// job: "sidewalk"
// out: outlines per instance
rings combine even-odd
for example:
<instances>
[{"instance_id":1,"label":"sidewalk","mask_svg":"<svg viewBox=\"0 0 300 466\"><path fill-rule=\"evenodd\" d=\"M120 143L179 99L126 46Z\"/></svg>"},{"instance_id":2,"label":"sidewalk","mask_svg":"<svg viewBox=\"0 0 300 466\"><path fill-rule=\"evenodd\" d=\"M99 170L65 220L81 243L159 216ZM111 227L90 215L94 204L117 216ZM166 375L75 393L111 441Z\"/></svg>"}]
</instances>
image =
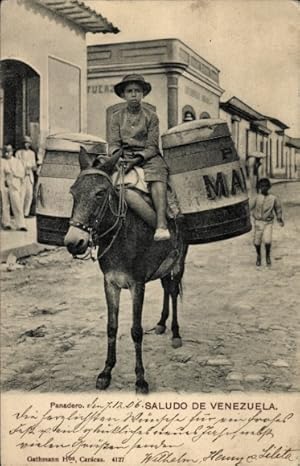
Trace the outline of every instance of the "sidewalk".
<instances>
[{"instance_id":1,"label":"sidewalk","mask_svg":"<svg viewBox=\"0 0 300 466\"><path fill-rule=\"evenodd\" d=\"M42 245L37 243L36 222L36 218L35 217L26 219L26 226L28 230L27 232L13 230L5 231L1 230L0 235L0 255L1 263L6 261L9 254L13 254L17 259L31 255L36 254L44 250L53 248L53 246Z\"/></svg>"}]
</instances>

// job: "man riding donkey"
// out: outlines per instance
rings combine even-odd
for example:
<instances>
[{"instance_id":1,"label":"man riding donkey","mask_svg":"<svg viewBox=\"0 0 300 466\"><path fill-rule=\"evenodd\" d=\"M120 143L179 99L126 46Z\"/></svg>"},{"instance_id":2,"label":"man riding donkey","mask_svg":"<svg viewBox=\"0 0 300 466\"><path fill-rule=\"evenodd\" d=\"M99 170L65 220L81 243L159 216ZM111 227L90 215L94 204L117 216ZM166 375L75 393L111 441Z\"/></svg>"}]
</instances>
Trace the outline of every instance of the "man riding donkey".
<instances>
[{"instance_id":1,"label":"man riding donkey","mask_svg":"<svg viewBox=\"0 0 300 466\"><path fill-rule=\"evenodd\" d=\"M139 167L143 168L143 184L149 188L156 213L155 215L152 208L146 203L140 203L140 197L132 190L126 190L126 200L129 206L134 210L148 223L155 228L154 241L170 240L170 234L167 224L166 214L167 202L167 190L168 168L159 150L159 121L155 112L142 104L142 99L151 92L151 84L145 81L143 76L136 74L132 74L124 77L114 88L115 93L127 103L123 108L113 114L109 127L109 156L115 156L119 151L119 155L126 163L125 174L129 172L133 167L139 177L141 173Z\"/></svg>"}]
</instances>

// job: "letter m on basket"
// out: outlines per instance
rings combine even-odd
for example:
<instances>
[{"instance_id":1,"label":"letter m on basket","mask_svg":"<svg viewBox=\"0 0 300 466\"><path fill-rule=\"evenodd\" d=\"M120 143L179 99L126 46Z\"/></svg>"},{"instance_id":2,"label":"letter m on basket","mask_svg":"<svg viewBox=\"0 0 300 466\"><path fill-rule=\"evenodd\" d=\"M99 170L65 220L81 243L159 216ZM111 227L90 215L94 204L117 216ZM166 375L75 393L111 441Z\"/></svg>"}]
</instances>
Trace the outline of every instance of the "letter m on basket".
<instances>
[{"instance_id":1,"label":"letter m on basket","mask_svg":"<svg viewBox=\"0 0 300 466\"><path fill-rule=\"evenodd\" d=\"M203 178L205 185L207 196L208 199L213 200L217 198L224 197L229 197L230 194L225 176L222 172L218 172L215 179L213 175L203 175Z\"/></svg>"}]
</instances>

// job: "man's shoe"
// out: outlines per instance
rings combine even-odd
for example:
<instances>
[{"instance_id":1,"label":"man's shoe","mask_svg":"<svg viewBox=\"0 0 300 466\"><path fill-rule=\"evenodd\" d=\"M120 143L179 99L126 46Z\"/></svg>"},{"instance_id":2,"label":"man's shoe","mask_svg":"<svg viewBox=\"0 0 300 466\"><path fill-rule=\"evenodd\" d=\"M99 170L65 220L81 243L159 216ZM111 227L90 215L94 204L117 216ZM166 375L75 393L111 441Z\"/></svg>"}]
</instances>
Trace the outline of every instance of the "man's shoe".
<instances>
[{"instance_id":1,"label":"man's shoe","mask_svg":"<svg viewBox=\"0 0 300 466\"><path fill-rule=\"evenodd\" d=\"M22 231L26 232L29 230L25 227L21 227L16 230L18 231Z\"/></svg>"},{"instance_id":2,"label":"man's shoe","mask_svg":"<svg viewBox=\"0 0 300 466\"><path fill-rule=\"evenodd\" d=\"M270 257L266 257L266 264L269 266L271 266L272 262L271 264L271 258Z\"/></svg>"},{"instance_id":3,"label":"man's shoe","mask_svg":"<svg viewBox=\"0 0 300 466\"><path fill-rule=\"evenodd\" d=\"M157 228L154 235L154 241L161 241L170 240L171 236L169 230L166 228Z\"/></svg>"},{"instance_id":4,"label":"man's shoe","mask_svg":"<svg viewBox=\"0 0 300 466\"><path fill-rule=\"evenodd\" d=\"M256 264L256 266L261 266L261 257L257 257Z\"/></svg>"}]
</instances>

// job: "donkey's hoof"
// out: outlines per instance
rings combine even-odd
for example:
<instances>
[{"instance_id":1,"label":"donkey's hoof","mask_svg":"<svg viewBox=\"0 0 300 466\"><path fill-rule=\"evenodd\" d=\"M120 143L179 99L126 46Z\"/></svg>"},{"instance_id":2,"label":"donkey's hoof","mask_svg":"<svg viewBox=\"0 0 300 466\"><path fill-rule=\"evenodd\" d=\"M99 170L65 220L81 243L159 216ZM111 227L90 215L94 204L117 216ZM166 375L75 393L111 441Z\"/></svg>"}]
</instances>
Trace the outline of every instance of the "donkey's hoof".
<instances>
[{"instance_id":1,"label":"donkey's hoof","mask_svg":"<svg viewBox=\"0 0 300 466\"><path fill-rule=\"evenodd\" d=\"M99 375L96 382L96 389L100 390L104 390L109 387L111 380L111 376L106 374L99 374Z\"/></svg>"},{"instance_id":2,"label":"donkey's hoof","mask_svg":"<svg viewBox=\"0 0 300 466\"><path fill-rule=\"evenodd\" d=\"M158 324L157 324L155 328L155 333L157 334L161 334L165 333L166 327L166 326Z\"/></svg>"},{"instance_id":3,"label":"donkey's hoof","mask_svg":"<svg viewBox=\"0 0 300 466\"><path fill-rule=\"evenodd\" d=\"M175 337L177 338L172 338L172 347L176 349L180 347L182 347L182 341L181 337Z\"/></svg>"},{"instance_id":4,"label":"donkey's hoof","mask_svg":"<svg viewBox=\"0 0 300 466\"><path fill-rule=\"evenodd\" d=\"M148 384L145 380L141 381L137 381L136 384L136 393L139 394L147 394L149 393L149 389Z\"/></svg>"}]
</instances>

